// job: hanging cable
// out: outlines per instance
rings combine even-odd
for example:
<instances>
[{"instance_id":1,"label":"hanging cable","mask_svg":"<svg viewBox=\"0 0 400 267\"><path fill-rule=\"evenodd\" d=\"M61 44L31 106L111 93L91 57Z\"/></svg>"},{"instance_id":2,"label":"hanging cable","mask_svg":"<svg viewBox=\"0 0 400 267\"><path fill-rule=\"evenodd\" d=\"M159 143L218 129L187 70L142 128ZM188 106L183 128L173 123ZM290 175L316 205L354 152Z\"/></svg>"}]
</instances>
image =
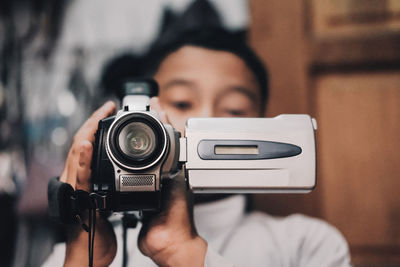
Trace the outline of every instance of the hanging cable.
<instances>
[{"instance_id":1,"label":"hanging cable","mask_svg":"<svg viewBox=\"0 0 400 267\"><path fill-rule=\"evenodd\" d=\"M89 209L88 214L88 229L89 227L88 236L88 249L89 263L89 267L92 267L93 265L92 249L91 245L92 235L92 227L93 229L92 222L92 214L91 209Z\"/></svg>"},{"instance_id":2,"label":"hanging cable","mask_svg":"<svg viewBox=\"0 0 400 267\"><path fill-rule=\"evenodd\" d=\"M93 267L94 248L94 244L96 221L96 209L90 209L89 212L89 230L90 228L89 235L89 267Z\"/></svg>"},{"instance_id":3,"label":"hanging cable","mask_svg":"<svg viewBox=\"0 0 400 267\"><path fill-rule=\"evenodd\" d=\"M127 228L126 217L124 216L122 220L123 232L123 256L122 267L127 267L128 258L127 247Z\"/></svg>"}]
</instances>

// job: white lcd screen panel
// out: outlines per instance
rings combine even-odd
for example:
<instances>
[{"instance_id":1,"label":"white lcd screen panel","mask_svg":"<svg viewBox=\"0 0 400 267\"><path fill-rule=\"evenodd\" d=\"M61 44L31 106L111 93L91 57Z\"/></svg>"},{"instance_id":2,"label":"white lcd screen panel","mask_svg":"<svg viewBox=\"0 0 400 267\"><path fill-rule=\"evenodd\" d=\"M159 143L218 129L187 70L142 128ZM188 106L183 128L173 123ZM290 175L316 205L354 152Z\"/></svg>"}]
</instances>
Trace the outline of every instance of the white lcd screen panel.
<instances>
[{"instance_id":1,"label":"white lcd screen panel","mask_svg":"<svg viewBox=\"0 0 400 267\"><path fill-rule=\"evenodd\" d=\"M217 155L255 155L259 154L258 146L238 146L216 145L214 149L214 153Z\"/></svg>"}]
</instances>

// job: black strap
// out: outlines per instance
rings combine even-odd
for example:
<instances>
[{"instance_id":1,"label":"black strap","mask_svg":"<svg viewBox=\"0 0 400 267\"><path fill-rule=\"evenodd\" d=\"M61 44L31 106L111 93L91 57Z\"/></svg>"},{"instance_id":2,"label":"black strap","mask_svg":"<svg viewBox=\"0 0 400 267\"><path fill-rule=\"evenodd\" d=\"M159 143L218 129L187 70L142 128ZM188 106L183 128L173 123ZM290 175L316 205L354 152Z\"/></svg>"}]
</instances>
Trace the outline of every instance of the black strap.
<instances>
[{"instance_id":1,"label":"black strap","mask_svg":"<svg viewBox=\"0 0 400 267\"><path fill-rule=\"evenodd\" d=\"M50 180L48 184L49 217L56 221L63 224L74 224L79 223L84 230L88 233L89 267L93 266L94 243L96 222L96 210L104 211L108 209L108 200L107 195L99 195L95 193L91 193L81 190L74 190L71 184L60 182L58 177L57 177ZM88 211L88 225L85 224L84 220L86 215Z\"/></svg>"},{"instance_id":2,"label":"black strap","mask_svg":"<svg viewBox=\"0 0 400 267\"><path fill-rule=\"evenodd\" d=\"M104 211L110 210L110 203L108 195L100 195L95 193L91 193L81 190L74 190L71 184L60 182L58 177L50 179L48 187L49 216L56 221L63 224L74 224L79 223L84 230L88 233L88 245L89 267L93 267L94 247L94 243L97 211L103 212ZM141 217L134 214L124 213L123 222L123 238L124 242L123 247L123 266L127 265L128 258L127 247L127 228L135 228ZM85 224L86 213L88 216L88 225Z\"/></svg>"},{"instance_id":3,"label":"black strap","mask_svg":"<svg viewBox=\"0 0 400 267\"><path fill-rule=\"evenodd\" d=\"M58 177L57 177L50 180L48 184L48 193L49 215L51 219L63 224L71 224L82 223L82 215L86 214L86 211L92 209L97 209L101 211L105 211L110 210L110 198L106 195L100 195L95 193L91 193L81 190L77 190L75 191L71 185L67 183L60 182Z\"/></svg>"},{"instance_id":4,"label":"black strap","mask_svg":"<svg viewBox=\"0 0 400 267\"><path fill-rule=\"evenodd\" d=\"M68 183L64 183L60 182L58 176L50 180L48 184L48 209L50 218L58 222L65 224L71 224L75 222L75 214L73 214L73 210L71 204L70 198L74 193L74 189Z\"/></svg>"}]
</instances>

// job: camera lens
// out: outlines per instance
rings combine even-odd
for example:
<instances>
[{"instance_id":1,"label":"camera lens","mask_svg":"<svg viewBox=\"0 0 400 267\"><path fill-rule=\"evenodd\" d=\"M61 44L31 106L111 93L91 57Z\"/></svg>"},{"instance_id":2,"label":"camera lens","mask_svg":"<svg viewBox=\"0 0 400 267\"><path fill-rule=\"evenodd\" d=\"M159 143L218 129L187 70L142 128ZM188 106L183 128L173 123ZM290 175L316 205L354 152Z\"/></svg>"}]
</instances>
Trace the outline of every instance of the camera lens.
<instances>
[{"instance_id":1,"label":"camera lens","mask_svg":"<svg viewBox=\"0 0 400 267\"><path fill-rule=\"evenodd\" d=\"M140 170L148 168L154 165L163 157L168 145L167 135L161 122L149 114L142 112L135 112L123 116L120 118L114 121L107 136L107 144L111 158L122 168L126 170Z\"/></svg>"},{"instance_id":2,"label":"camera lens","mask_svg":"<svg viewBox=\"0 0 400 267\"><path fill-rule=\"evenodd\" d=\"M154 152L156 142L156 138L153 130L149 126L142 122L131 122L124 127L121 131L118 137L118 141L121 151L129 157L136 160L141 160L146 158Z\"/></svg>"}]
</instances>

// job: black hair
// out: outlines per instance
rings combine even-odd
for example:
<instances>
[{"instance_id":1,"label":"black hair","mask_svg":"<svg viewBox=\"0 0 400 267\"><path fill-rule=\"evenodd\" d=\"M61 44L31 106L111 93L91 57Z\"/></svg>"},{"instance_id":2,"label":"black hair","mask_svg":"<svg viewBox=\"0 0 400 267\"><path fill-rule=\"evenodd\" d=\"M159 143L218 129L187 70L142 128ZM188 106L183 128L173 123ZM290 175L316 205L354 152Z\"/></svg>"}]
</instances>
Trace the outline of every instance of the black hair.
<instances>
[{"instance_id":1,"label":"black hair","mask_svg":"<svg viewBox=\"0 0 400 267\"><path fill-rule=\"evenodd\" d=\"M242 59L253 73L259 85L261 96L261 106L262 110L265 110L268 97L269 86L268 83L268 73L266 68L260 59L253 50L244 40L243 35L231 32L221 28L201 28L199 29L189 30L174 34L173 36L164 36L154 43L146 57L146 67L148 75L151 76L155 74L163 60L172 53L184 46L189 45L215 50L231 52Z\"/></svg>"}]
</instances>

